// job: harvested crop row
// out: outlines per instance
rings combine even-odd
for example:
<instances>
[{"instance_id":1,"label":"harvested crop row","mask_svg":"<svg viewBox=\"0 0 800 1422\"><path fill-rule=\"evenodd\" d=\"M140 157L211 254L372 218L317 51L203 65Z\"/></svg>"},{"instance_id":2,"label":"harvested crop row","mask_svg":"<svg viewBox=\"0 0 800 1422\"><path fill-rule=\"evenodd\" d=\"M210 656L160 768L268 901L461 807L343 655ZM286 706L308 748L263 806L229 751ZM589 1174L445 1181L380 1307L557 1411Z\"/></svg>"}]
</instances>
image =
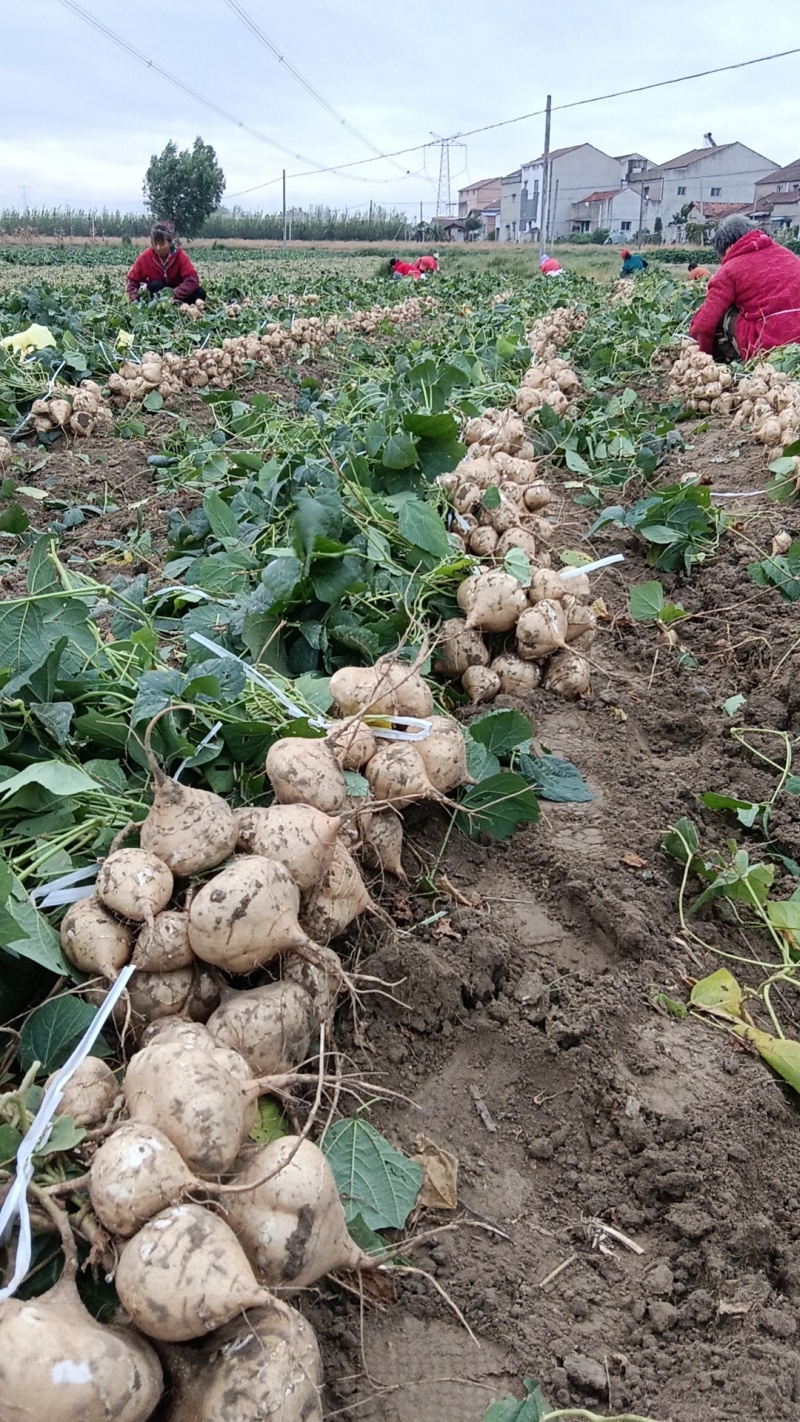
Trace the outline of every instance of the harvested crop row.
<instances>
[{"instance_id":1,"label":"harvested crop row","mask_svg":"<svg viewBox=\"0 0 800 1422\"><path fill-rule=\"evenodd\" d=\"M700 352L692 341L683 341L670 372L669 394L680 398L685 408L702 413L732 414L734 426L746 428L753 437L767 447L768 456L772 457L776 449L792 443L800 434L800 384L764 360L737 382L729 368L716 362L713 357Z\"/></svg>"}]
</instances>

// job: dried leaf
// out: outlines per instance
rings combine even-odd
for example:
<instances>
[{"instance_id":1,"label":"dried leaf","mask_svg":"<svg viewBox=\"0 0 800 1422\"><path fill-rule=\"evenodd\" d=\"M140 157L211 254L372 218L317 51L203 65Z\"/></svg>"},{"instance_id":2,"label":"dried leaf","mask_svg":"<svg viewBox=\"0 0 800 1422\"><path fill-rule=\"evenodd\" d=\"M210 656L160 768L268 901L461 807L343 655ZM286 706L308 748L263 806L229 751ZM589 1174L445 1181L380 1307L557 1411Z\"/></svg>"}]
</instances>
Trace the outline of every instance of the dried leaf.
<instances>
[{"instance_id":1,"label":"dried leaf","mask_svg":"<svg viewBox=\"0 0 800 1422\"><path fill-rule=\"evenodd\" d=\"M620 863L628 867L635 869L640 869L646 867L647 861L638 854L632 851L625 851L620 856Z\"/></svg>"},{"instance_id":2,"label":"dried leaf","mask_svg":"<svg viewBox=\"0 0 800 1422\"><path fill-rule=\"evenodd\" d=\"M443 1210L455 1210L458 1204L457 1191L458 1159L452 1153L437 1145L422 1133L415 1137L415 1144L418 1153L412 1157L423 1169L423 1183L418 1199L418 1203L429 1208Z\"/></svg>"}]
</instances>

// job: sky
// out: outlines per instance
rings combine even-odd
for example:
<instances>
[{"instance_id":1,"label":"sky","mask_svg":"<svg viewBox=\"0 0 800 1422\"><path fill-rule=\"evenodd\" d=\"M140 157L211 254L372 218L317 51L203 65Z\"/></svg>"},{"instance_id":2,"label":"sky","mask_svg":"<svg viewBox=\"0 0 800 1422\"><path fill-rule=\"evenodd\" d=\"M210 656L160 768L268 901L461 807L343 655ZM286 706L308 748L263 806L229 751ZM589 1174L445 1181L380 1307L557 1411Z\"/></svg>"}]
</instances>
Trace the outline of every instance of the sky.
<instances>
[{"instance_id":1,"label":"sky","mask_svg":"<svg viewBox=\"0 0 800 1422\"><path fill-rule=\"evenodd\" d=\"M276 212L281 204L281 170L287 168L287 204L367 209L370 202L431 217L435 213L440 152L434 141L543 109L548 91L554 102L551 143L556 148L589 141L611 156L636 151L658 163L699 145L709 130L718 144L739 140L780 166L800 157L800 54L646 93L560 110L564 104L800 46L799 0L772 0L755 8L750 0L626 0L427 0L423 5L356 0L236 0L280 54L336 113L332 115L247 28L228 0L161 0L156 4L80 0L81 9L232 118L231 122L123 51L60 0L4 0L0 72L0 207L57 206L142 210L141 184L149 161L170 140L189 148L198 134L214 147L227 179L223 205ZM452 199L467 182L511 171L542 152L543 117L537 116L465 137L450 153ZM416 151L329 173L306 173L414 146Z\"/></svg>"}]
</instances>

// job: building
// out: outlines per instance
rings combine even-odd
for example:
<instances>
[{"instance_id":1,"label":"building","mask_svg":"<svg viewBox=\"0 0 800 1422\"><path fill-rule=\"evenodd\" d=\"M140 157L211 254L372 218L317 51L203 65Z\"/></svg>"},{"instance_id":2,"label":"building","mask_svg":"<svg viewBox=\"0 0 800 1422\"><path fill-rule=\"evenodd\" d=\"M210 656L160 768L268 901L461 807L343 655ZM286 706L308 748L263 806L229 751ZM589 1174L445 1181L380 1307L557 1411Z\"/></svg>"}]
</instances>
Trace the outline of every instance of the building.
<instances>
[{"instance_id":1,"label":"building","mask_svg":"<svg viewBox=\"0 0 800 1422\"><path fill-rule=\"evenodd\" d=\"M760 206L764 198L769 196L800 191L800 158L783 168L777 169L767 174L755 183L755 200L756 206Z\"/></svg>"},{"instance_id":2,"label":"building","mask_svg":"<svg viewBox=\"0 0 800 1422\"><path fill-rule=\"evenodd\" d=\"M497 238L501 242L516 242L520 240L521 170L517 170L501 178L501 191Z\"/></svg>"},{"instance_id":3,"label":"building","mask_svg":"<svg viewBox=\"0 0 800 1422\"><path fill-rule=\"evenodd\" d=\"M752 204L754 186L765 179L774 167L767 158L739 142L701 147L682 154L665 163L652 166L631 178L631 186L641 193L647 208L647 215L643 223L644 229L652 232L656 217L660 217L665 236L675 236L679 224L673 220L677 214L695 203L703 214L706 204Z\"/></svg>"},{"instance_id":4,"label":"building","mask_svg":"<svg viewBox=\"0 0 800 1422\"><path fill-rule=\"evenodd\" d=\"M501 197L501 177L493 178L479 181L466 187L459 189L458 216L464 218L473 213L479 214L484 209L495 203L500 203Z\"/></svg>"},{"instance_id":5,"label":"building","mask_svg":"<svg viewBox=\"0 0 800 1422\"><path fill-rule=\"evenodd\" d=\"M633 237L639 229L641 199L639 193L629 186L595 192L571 204L571 228L573 233L590 233L598 229L606 230L615 238Z\"/></svg>"},{"instance_id":6,"label":"building","mask_svg":"<svg viewBox=\"0 0 800 1422\"><path fill-rule=\"evenodd\" d=\"M602 152L589 143L551 150L549 160L547 214L540 213L540 197L543 188L544 168L543 156L521 165L521 202L519 223L522 241L537 236L544 215L544 230L549 241L567 240L573 228L572 205L580 198L598 191L609 191L620 187L620 161ZM507 240L501 233L501 240Z\"/></svg>"}]
</instances>

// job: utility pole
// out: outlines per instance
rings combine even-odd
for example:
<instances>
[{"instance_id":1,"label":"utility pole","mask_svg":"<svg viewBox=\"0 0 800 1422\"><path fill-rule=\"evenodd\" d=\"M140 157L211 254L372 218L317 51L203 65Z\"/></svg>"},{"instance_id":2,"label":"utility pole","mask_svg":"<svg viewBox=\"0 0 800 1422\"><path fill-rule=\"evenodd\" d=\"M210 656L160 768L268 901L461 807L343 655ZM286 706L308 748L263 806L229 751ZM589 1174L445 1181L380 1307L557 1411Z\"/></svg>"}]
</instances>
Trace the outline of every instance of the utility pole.
<instances>
[{"instance_id":1,"label":"utility pole","mask_svg":"<svg viewBox=\"0 0 800 1422\"><path fill-rule=\"evenodd\" d=\"M433 133L434 138L440 147L440 163L435 216L443 215L451 216L450 184L450 147L466 148L465 144L448 139L440 139Z\"/></svg>"},{"instance_id":2,"label":"utility pole","mask_svg":"<svg viewBox=\"0 0 800 1422\"><path fill-rule=\"evenodd\" d=\"M549 192L549 166L551 115L551 96L548 94L546 101L545 128L543 156L543 165L541 203L541 213L539 225L539 255L540 259L545 250L547 233L546 233Z\"/></svg>"},{"instance_id":3,"label":"utility pole","mask_svg":"<svg viewBox=\"0 0 800 1422\"><path fill-rule=\"evenodd\" d=\"M548 199L548 208L547 225L548 233L552 234L553 227L557 222L557 207L558 197L559 179L556 179L554 189L551 187Z\"/></svg>"},{"instance_id":4,"label":"utility pole","mask_svg":"<svg viewBox=\"0 0 800 1422\"><path fill-rule=\"evenodd\" d=\"M21 185L20 188L23 200L23 211L27 213L29 204L28 203L28 185Z\"/></svg>"},{"instance_id":5,"label":"utility pole","mask_svg":"<svg viewBox=\"0 0 800 1422\"><path fill-rule=\"evenodd\" d=\"M287 223L286 200L286 171L284 167L282 171L282 216L283 220L282 237L282 245L285 250L287 243Z\"/></svg>"},{"instance_id":6,"label":"utility pole","mask_svg":"<svg viewBox=\"0 0 800 1422\"><path fill-rule=\"evenodd\" d=\"M640 205L638 231L638 244L642 246L643 212L644 214L644 184L640 182Z\"/></svg>"}]
</instances>

